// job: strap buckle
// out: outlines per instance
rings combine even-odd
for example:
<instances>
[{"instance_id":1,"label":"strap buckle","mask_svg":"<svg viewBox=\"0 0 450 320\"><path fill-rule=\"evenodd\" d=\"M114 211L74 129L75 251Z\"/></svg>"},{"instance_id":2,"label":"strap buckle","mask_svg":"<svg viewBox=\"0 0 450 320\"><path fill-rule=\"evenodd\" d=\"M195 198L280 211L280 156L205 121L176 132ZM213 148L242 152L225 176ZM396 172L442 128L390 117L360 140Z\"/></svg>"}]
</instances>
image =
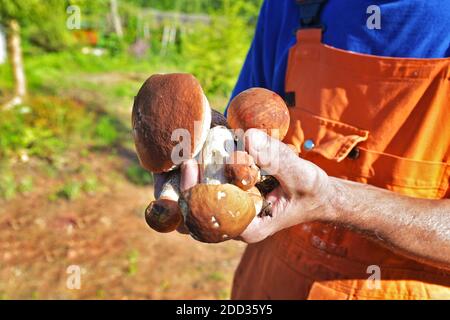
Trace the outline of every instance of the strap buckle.
<instances>
[{"instance_id":1,"label":"strap buckle","mask_svg":"<svg viewBox=\"0 0 450 320\"><path fill-rule=\"evenodd\" d=\"M323 6L327 0L295 0L300 7L300 20L301 28L305 29L312 28L320 28L323 32L325 29L324 25L320 22L320 14Z\"/></svg>"}]
</instances>

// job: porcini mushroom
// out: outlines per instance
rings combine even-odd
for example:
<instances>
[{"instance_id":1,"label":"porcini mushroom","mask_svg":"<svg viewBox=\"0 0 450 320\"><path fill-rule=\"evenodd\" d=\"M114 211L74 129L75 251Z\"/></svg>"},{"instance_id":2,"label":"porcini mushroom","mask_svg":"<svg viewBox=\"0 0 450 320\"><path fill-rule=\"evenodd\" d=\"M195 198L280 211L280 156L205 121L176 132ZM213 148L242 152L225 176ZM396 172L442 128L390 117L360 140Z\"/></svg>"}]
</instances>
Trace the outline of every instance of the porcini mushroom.
<instances>
[{"instance_id":1,"label":"porcini mushroom","mask_svg":"<svg viewBox=\"0 0 450 320\"><path fill-rule=\"evenodd\" d=\"M166 183L163 184L160 194L157 200L151 202L145 211L145 218L148 225L156 231L164 233L173 231L182 223L182 217L180 209L178 205L180 176L178 171L170 171L166 177Z\"/></svg>"},{"instance_id":2,"label":"porcini mushroom","mask_svg":"<svg viewBox=\"0 0 450 320\"><path fill-rule=\"evenodd\" d=\"M207 136L211 122L211 109L207 99L198 81L191 74L174 74L162 75L156 74L147 79L136 96L132 113L132 126L136 149L142 166L153 173L167 172L174 169L180 163L174 163L173 149L179 143L172 138L172 133L181 129L186 131L190 136L190 154L183 155L186 159L195 157L200 151Z\"/></svg>"},{"instance_id":3,"label":"porcini mushroom","mask_svg":"<svg viewBox=\"0 0 450 320\"><path fill-rule=\"evenodd\" d=\"M193 237L198 240L203 242L214 243L220 242L235 238L241 234L252 220L256 213L255 203L250 195L233 184L198 184L184 193L179 201L180 207L185 217L185 222Z\"/></svg>"},{"instance_id":4,"label":"porcini mushroom","mask_svg":"<svg viewBox=\"0 0 450 320\"><path fill-rule=\"evenodd\" d=\"M280 141L284 139L289 127L290 121L289 111L283 99L277 94L267 89L255 87L246 90L238 94L230 103L227 112L227 121L232 129L241 129L245 132L247 129L254 128L263 130L268 134L279 139Z\"/></svg>"},{"instance_id":5,"label":"porcini mushroom","mask_svg":"<svg viewBox=\"0 0 450 320\"><path fill-rule=\"evenodd\" d=\"M190 144L183 149L182 159L194 158L201 150L211 126L211 109L207 99L198 81L190 74L173 73L164 75L159 74L149 77L140 89L135 99L132 112L132 123L133 135L137 152L141 165L146 169L154 173L161 173L175 170L180 163L175 160L174 149L179 142L172 135L178 129L190 139ZM182 219L178 206L179 190L179 173L166 180L159 198L150 204L146 211L146 222L154 229L161 232L169 232L175 230Z\"/></svg>"},{"instance_id":6,"label":"porcini mushroom","mask_svg":"<svg viewBox=\"0 0 450 320\"><path fill-rule=\"evenodd\" d=\"M227 161L224 169L226 178L233 184L238 186L243 190L248 190L255 186L256 183L259 182L261 177L259 168L257 167L253 158L247 152L243 151L234 151L231 155Z\"/></svg>"}]
</instances>

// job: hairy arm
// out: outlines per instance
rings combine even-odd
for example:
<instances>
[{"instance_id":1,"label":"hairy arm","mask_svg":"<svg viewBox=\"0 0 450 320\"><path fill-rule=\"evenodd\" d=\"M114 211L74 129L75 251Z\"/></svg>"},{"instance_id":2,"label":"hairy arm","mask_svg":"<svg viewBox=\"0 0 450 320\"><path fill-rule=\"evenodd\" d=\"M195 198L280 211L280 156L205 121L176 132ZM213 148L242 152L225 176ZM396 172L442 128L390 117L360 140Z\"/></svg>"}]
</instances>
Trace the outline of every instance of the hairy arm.
<instances>
[{"instance_id":1,"label":"hairy arm","mask_svg":"<svg viewBox=\"0 0 450 320\"><path fill-rule=\"evenodd\" d=\"M363 184L329 177L331 191L329 210L336 214L330 219L336 223L351 227L371 236L374 240L391 249L410 258L442 268L450 269L450 200L432 200L407 197L390 191Z\"/></svg>"}]
</instances>

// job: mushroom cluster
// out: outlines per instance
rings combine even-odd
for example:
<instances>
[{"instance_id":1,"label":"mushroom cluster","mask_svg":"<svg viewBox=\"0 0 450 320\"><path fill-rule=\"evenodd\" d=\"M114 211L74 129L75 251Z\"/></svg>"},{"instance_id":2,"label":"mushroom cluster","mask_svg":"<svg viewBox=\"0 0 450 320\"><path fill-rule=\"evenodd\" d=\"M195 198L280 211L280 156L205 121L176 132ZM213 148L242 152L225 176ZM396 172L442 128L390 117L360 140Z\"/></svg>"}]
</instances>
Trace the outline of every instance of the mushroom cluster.
<instances>
[{"instance_id":1,"label":"mushroom cluster","mask_svg":"<svg viewBox=\"0 0 450 320\"><path fill-rule=\"evenodd\" d=\"M220 113L212 109L198 81L191 74L173 73L175 74L154 75L147 79L135 98L132 113L132 128L136 149L141 165L151 173L165 173L165 181L157 198L146 208L145 217L150 227L159 232L171 232L184 223L193 237L202 242L214 243L232 239L240 235L257 214L261 214L267 206L261 193L267 189L268 181L273 180L262 175L254 160L247 152L237 150L238 140L243 138L242 132L250 128L257 128L275 132L280 141L286 133L289 125L289 112L284 102L277 94L262 88L254 88L246 90L234 98L228 108L228 120ZM186 159L196 159L199 165L199 183L185 192L180 192L180 164Z\"/></svg>"}]
</instances>

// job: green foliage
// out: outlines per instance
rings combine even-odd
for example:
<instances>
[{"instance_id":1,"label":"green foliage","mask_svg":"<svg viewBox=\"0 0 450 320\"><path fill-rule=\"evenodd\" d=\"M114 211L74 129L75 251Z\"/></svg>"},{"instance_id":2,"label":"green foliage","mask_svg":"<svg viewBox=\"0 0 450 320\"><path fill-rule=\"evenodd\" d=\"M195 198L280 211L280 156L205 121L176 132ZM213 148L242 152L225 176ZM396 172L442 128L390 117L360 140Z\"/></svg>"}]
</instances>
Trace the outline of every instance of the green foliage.
<instances>
[{"instance_id":1,"label":"green foliage","mask_svg":"<svg viewBox=\"0 0 450 320\"><path fill-rule=\"evenodd\" d=\"M22 178L21 178L17 187L18 191L23 194L27 194L31 192L33 189L34 184L33 182L33 178L30 176L26 176Z\"/></svg>"},{"instance_id":2,"label":"green foliage","mask_svg":"<svg viewBox=\"0 0 450 320\"><path fill-rule=\"evenodd\" d=\"M30 176L24 176L18 179L17 174L15 175L10 166L5 160L0 163L0 199L4 199L8 200L13 198L17 193L26 194L32 191L33 187L33 178Z\"/></svg>"},{"instance_id":3,"label":"green foliage","mask_svg":"<svg viewBox=\"0 0 450 320\"><path fill-rule=\"evenodd\" d=\"M82 184L78 181L70 181L66 183L56 192L57 199L58 198L69 200L73 200L79 197L81 193L82 189Z\"/></svg>"},{"instance_id":4,"label":"green foliage","mask_svg":"<svg viewBox=\"0 0 450 320\"><path fill-rule=\"evenodd\" d=\"M12 173L8 171L4 170L0 171L0 198L6 199L10 199L15 196L16 192L16 184L15 179Z\"/></svg>"},{"instance_id":5,"label":"green foliage","mask_svg":"<svg viewBox=\"0 0 450 320\"><path fill-rule=\"evenodd\" d=\"M4 0L0 0L0 22L3 24L7 24L9 20L17 20L20 22L33 19L33 12L39 9L41 5L39 0L28 0L18 1Z\"/></svg>"},{"instance_id":6,"label":"green foliage","mask_svg":"<svg viewBox=\"0 0 450 320\"><path fill-rule=\"evenodd\" d=\"M153 183L153 178L151 174L145 170L139 165L135 164L131 164L126 170L126 175L129 180L133 183L137 185L148 185L152 183Z\"/></svg>"},{"instance_id":7,"label":"green foliage","mask_svg":"<svg viewBox=\"0 0 450 320\"><path fill-rule=\"evenodd\" d=\"M59 199L66 200L70 201L78 199L81 195L85 194L89 195L93 195L100 189L100 184L96 176L82 177L77 178L69 178L53 192L49 196L49 200L54 201Z\"/></svg>"},{"instance_id":8,"label":"green foliage","mask_svg":"<svg viewBox=\"0 0 450 320\"><path fill-rule=\"evenodd\" d=\"M44 19L38 24L33 23L25 26L23 33L25 41L36 47L48 52L52 52L61 51L74 45L74 39L72 35L66 27L66 16L62 7L56 8L57 14L50 19Z\"/></svg>"},{"instance_id":9,"label":"green foliage","mask_svg":"<svg viewBox=\"0 0 450 320\"><path fill-rule=\"evenodd\" d=\"M83 192L84 192L91 195L96 193L99 188L99 183L96 177L88 177L84 182L82 185L82 188Z\"/></svg>"},{"instance_id":10,"label":"green foliage","mask_svg":"<svg viewBox=\"0 0 450 320\"><path fill-rule=\"evenodd\" d=\"M128 255L128 267L127 274L130 276L132 276L136 274L138 270L138 265L139 251L135 249L133 249Z\"/></svg>"},{"instance_id":11,"label":"green foliage","mask_svg":"<svg viewBox=\"0 0 450 320\"><path fill-rule=\"evenodd\" d=\"M150 7L166 11L180 11L190 13L212 13L217 12L221 10L225 7L231 2L238 3L244 3L250 6L259 6L263 0L128 0L126 1L135 5L143 7Z\"/></svg>"},{"instance_id":12,"label":"green foliage","mask_svg":"<svg viewBox=\"0 0 450 320\"><path fill-rule=\"evenodd\" d=\"M116 120L106 115L100 118L96 127L95 131L97 140L99 145L103 146L107 146L112 145L117 141L118 137L118 132L116 128Z\"/></svg>"},{"instance_id":13,"label":"green foliage","mask_svg":"<svg viewBox=\"0 0 450 320\"><path fill-rule=\"evenodd\" d=\"M88 129L92 122L92 118L81 106L70 100L64 100L53 97L38 96L30 99L27 104L8 111L2 111L2 117L0 117L0 132L2 132L2 136L0 140L0 157L9 157L24 154L28 156L35 156L48 159L53 155L62 152L70 143L70 139L73 134L82 135L88 133Z\"/></svg>"},{"instance_id":14,"label":"green foliage","mask_svg":"<svg viewBox=\"0 0 450 320\"><path fill-rule=\"evenodd\" d=\"M72 38L65 24L67 16L66 11L65 1L57 0L48 0L44 1L36 0L22 0L18 1L4 0L0 0L0 24L3 24L7 29L10 20L17 20L22 29L22 35L25 42L29 42L48 51L57 51L65 48L72 44Z\"/></svg>"},{"instance_id":15,"label":"green foliage","mask_svg":"<svg viewBox=\"0 0 450 320\"><path fill-rule=\"evenodd\" d=\"M198 78L207 94L212 94L229 95L235 83L250 43L252 32L247 31L249 28L245 19L239 16L239 12L244 8L240 2L228 6L222 15L213 17L212 25L199 25L190 33L184 35L182 41L183 50L182 51L183 59L187 64L187 71L194 74Z\"/></svg>"},{"instance_id":16,"label":"green foliage","mask_svg":"<svg viewBox=\"0 0 450 320\"><path fill-rule=\"evenodd\" d=\"M125 51L126 45L124 41L114 33L108 33L102 35L99 40L98 46L102 48L107 50L110 55L115 56L119 55Z\"/></svg>"},{"instance_id":17,"label":"green foliage","mask_svg":"<svg viewBox=\"0 0 450 320\"><path fill-rule=\"evenodd\" d=\"M216 281L219 282L224 280L225 278L223 273L218 271L215 271L208 275L208 279L212 281Z\"/></svg>"}]
</instances>

